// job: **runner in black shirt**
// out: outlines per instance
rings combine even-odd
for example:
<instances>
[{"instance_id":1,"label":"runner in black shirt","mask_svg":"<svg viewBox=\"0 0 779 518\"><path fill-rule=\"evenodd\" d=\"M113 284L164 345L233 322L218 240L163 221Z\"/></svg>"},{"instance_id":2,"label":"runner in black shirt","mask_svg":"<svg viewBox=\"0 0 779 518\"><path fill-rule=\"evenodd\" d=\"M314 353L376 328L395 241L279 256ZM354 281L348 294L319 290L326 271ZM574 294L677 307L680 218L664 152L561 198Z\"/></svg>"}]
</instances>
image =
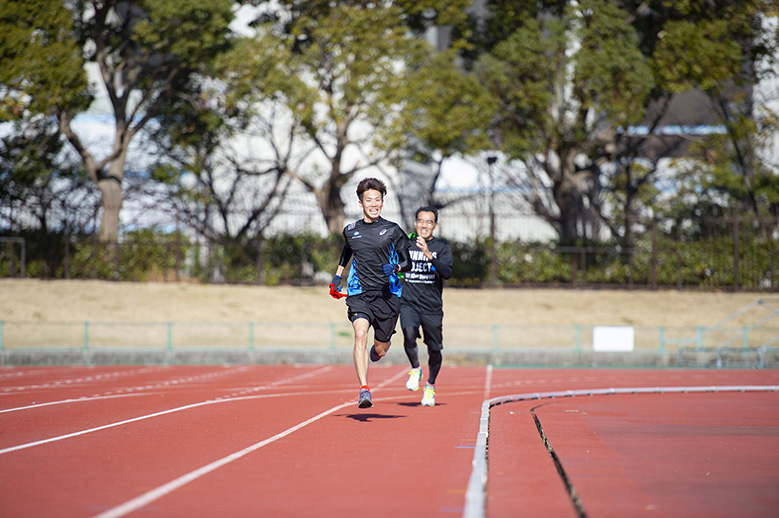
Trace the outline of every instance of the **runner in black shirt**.
<instances>
[{"instance_id":1,"label":"runner in black shirt","mask_svg":"<svg viewBox=\"0 0 779 518\"><path fill-rule=\"evenodd\" d=\"M392 334L394 334L400 308L402 289L397 273L401 271L407 271L411 266L408 254L408 240L404 232L397 224L384 219L380 215L387 187L380 180L373 178L366 178L358 184L357 192L359 203L363 211L363 218L346 226L343 232L345 243L333 281L330 285L330 295L336 298L343 297L340 286L343 271L354 255L347 279L347 294L348 318L352 322L355 336L353 355L356 372L360 385L359 408L365 408L373 406L368 385L368 358L375 362L385 355L389 348ZM374 344L368 354L367 347L368 331L372 325L374 329Z\"/></svg>"},{"instance_id":2,"label":"runner in black shirt","mask_svg":"<svg viewBox=\"0 0 779 518\"><path fill-rule=\"evenodd\" d=\"M422 372L418 358L417 340L421 326L429 357L429 373L422 400L422 406L435 406L435 390L434 385L442 363L442 331L443 309L442 294L444 281L452 275L453 256L450 247L446 242L434 237L433 233L437 225L438 211L433 207L422 207L417 210L415 222L416 236L412 234L409 251L412 262L412 269L404 275L403 294L400 317L404 340L404 348L412 367L405 388L414 391L418 390Z\"/></svg>"}]
</instances>

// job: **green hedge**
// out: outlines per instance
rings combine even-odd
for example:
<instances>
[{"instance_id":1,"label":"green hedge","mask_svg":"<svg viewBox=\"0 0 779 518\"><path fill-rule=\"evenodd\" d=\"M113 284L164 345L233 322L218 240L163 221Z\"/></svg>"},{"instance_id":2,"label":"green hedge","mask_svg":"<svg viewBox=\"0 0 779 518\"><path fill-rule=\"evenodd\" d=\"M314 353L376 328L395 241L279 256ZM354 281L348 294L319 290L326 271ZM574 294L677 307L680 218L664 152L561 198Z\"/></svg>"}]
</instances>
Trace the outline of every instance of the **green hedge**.
<instances>
[{"instance_id":1,"label":"green hedge","mask_svg":"<svg viewBox=\"0 0 779 518\"><path fill-rule=\"evenodd\" d=\"M313 285L327 282L334 271L342 246L341 236L322 237L311 234L279 235L259 241L202 244L179 234L145 229L123 234L119 246L98 244L92 236L67 236L56 234L24 233L27 250L27 276L41 278L93 278L132 281L191 279L207 282ZM658 287L732 288L734 284L734 241L730 235L683 241L659 233L654 251L650 235L638 240L629 251L614 243L587 244L574 250L557 246L553 243L503 242L497 247L498 285L515 286L532 284L625 285L650 286L655 274ZM756 232L742 231L739 238L738 287L742 289L776 289L779 285L779 242ZM448 284L455 287L480 287L488 284L491 260L490 241L484 239L471 242L450 242L454 259L454 273ZM19 271L20 257L11 262L10 253L18 254L18 247L3 246L0 255L0 276L9 277L13 263Z\"/></svg>"}]
</instances>

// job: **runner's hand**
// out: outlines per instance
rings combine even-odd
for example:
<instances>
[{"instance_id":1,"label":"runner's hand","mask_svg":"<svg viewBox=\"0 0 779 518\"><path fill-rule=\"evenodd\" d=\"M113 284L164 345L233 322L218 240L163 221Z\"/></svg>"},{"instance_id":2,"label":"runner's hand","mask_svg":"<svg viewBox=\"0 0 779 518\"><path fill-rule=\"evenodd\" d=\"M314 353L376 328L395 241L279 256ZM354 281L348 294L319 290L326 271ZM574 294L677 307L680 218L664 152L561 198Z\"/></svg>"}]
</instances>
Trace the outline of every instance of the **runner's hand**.
<instances>
[{"instance_id":1,"label":"runner's hand","mask_svg":"<svg viewBox=\"0 0 779 518\"><path fill-rule=\"evenodd\" d=\"M341 293L341 288L340 284L342 277L338 275L335 275L332 282L329 284L330 290L330 296L336 299L342 298L347 296L347 294Z\"/></svg>"},{"instance_id":2,"label":"runner's hand","mask_svg":"<svg viewBox=\"0 0 779 518\"><path fill-rule=\"evenodd\" d=\"M382 266L382 269L385 275L390 275L395 272L399 272L399 266L396 264L386 264Z\"/></svg>"}]
</instances>

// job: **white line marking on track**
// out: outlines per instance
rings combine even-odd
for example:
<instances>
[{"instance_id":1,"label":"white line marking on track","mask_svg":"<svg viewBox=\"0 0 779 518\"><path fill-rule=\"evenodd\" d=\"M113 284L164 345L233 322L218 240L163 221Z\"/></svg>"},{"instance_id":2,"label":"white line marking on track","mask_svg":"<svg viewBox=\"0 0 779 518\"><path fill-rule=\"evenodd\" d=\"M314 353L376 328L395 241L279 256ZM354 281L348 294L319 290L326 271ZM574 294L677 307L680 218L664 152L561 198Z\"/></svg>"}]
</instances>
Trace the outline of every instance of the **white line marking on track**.
<instances>
[{"instance_id":1,"label":"white line marking on track","mask_svg":"<svg viewBox=\"0 0 779 518\"><path fill-rule=\"evenodd\" d=\"M671 394L734 392L751 392L756 391L779 392L779 386L761 386L694 386L672 387L645 387L573 390L511 395L498 397L483 401L481 408L480 428L477 437L473 461L465 496L465 504L463 518L484 518L486 510L488 467L488 443L491 407L502 404L520 401L603 395L624 394L630 395L639 394Z\"/></svg>"},{"instance_id":2,"label":"white line marking on track","mask_svg":"<svg viewBox=\"0 0 779 518\"><path fill-rule=\"evenodd\" d=\"M0 414L4 413L30 409L62 404L78 402L84 402L97 400L141 396L149 394L119 394L115 395L93 396L77 398L41 403L34 403L26 406L4 409L0 410Z\"/></svg>"},{"instance_id":3,"label":"white line marking on track","mask_svg":"<svg viewBox=\"0 0 779 518\"><path fill-rule=\"evenodd\" d=\"M65 379L49 381L25 386L12 386L0 388L0 391L5 393L36 389L58 387L64 385L68 385L107 380L111 380L122 377L150 371L154 369L148 368L123 371L117 371L98 374L83 375L78 378Z\"/></svg>"},{"instance_id":4,"label":"white line marking on track","mask_svg":"<svg viewBox=\"0 0 779 518\"><path fill-rule=\"evenodd\" d=\"M3 449L0 449L0 455L20 450L84 435L111 428L160 416L174 413L180 411L222 402L227 400L209 400L202 402L196 403L166 410L121 421L83 430L63 435Z\"/></svg>"},{"instance_id":5,"label":"white line marking on track","mask_svg":"<svg viewBox=\"0 0 779 518\"><path fill-rule=\"evenodd\" d=\"M4 449L0 449L0 455L16 451L46 444L80 436L127 424L157 417L181 411L208 405L244 399L248 399L251 397L239 398L228 398L221 397L187 405L129 419L54 437L10 447ZM315 374L329 371L333 367L324 367L317 370L275 382L269 385L277 386L283 383L287 383L310 377Z\"/></svg>"},{"instance_id":6,"label":"white line marking on track","mask_svg":"<svg viewBox=\"0 0 779 518\"><path fill-rule=\"evenodd\" d=\"M225 465L278 440L330 414L355 403L351 401L338 405L282 432L209 464L197 469L122 504L98 515L97 518L117 518L139 509L189 483Z\"/></svg>"},{"instance_id":7,"label":"white line marking on track","mask_svg":"<svg viewBox=\"0 0 779 518\"><path fill-rule=\"evenodd\" d=\"M119 518L139 509L158 499L203 476L242 457L282 438L341 409L354 404L354 399L335 406L280 433L183 475L167 483L96 516L95 518ZM406 370L405 369L375 387L379 389L392 383L406 374Z\"/></svg>"}]
</instances>

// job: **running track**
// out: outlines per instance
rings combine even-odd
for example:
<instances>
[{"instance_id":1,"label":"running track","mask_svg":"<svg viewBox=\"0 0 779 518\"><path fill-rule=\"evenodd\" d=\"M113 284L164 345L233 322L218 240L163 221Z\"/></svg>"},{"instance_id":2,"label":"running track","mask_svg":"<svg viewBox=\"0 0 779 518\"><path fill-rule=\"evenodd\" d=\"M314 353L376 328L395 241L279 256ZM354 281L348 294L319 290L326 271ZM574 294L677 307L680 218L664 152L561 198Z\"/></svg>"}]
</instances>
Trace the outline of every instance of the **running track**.
<instances>
[{"instance_id":1,"label":"running track","mask_svg":"<svg viewBox=\"0 0 779 518\"><path fill-rule=\"evenodd\" d=\"M305 517L556 516L777 517L779 508L779 370L501 369L445 366L439 378L436 407L420 407L421 392L405 391L406 368L372 365L370 375L375 407L363 410L356 407L357 385L353 367L344 365L228 366L191 366L0 367L0 517L236 516ZM489 423L486 487L473 515L476 472L486 416ZM600 389L653 388L652 392L600 394ZM718 387L704 392L670 388ZM505 399L490 409L484 402Z\"/></svg>"}]
</instances>

